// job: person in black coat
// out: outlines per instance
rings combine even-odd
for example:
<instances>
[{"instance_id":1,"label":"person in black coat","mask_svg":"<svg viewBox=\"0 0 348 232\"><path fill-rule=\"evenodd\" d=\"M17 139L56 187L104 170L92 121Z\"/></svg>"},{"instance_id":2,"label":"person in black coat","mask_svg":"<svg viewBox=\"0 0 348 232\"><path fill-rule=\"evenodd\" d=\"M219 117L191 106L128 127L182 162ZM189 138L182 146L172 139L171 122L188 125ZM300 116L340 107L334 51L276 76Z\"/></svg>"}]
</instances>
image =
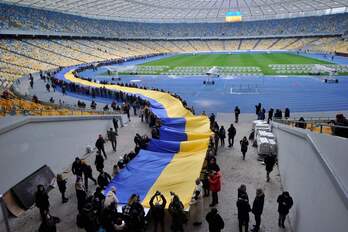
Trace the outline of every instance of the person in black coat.
<instances>
[{"instance_id":1,"label":"person in black coat","mask_svg":"<svg viewBox=\"0 0 348 232\"><path fill-rule=\"evenodd\" d=\"M44 217L41 224L38 230L38 232L55 232L57 231L56 224L60 222L60 219L56 217L51 216L48 211L45 210L44 213Z\"/></svg>"},{"instance_id":2,"label":"person in black coat","mask_svg":"<svg viewBox=\"0 0 348 232\"><path fill-rule=\"evenodd\" d=\"M206 215L206 221L208 222L209 226L209 232L220 232L224 227L224 222L222 218L218 213L218 210L216 208L212 208L210 212Z\"/></svg>"},{"instance_id":3,"label":"person in black coat","mask_svg":"<svg viewBox=\"0 0 348 232\"><path fill-rule=\"evenodd\" d=\"M268 116L267 123L269 123L272 119L273 121L273 116L274 110L272 107L268 112Z\"/></svg>"},{"instance_id":4,"label":"person in black coat","mask_svg":"<svg viewBox=\"0 0 348 232\"><path fill-rule=\"evenodd\" d=\"M248 149L249 142L248 141L245 135L241 141L240 140L241 149L243 160L245 160L245 156Z\"/></svg>"},{"instance_id":5,"label":"person in black coat","mask_svg":"<svg viewBox=\"0 0 348 232\"><path fill-rule=\"evenodd\" d=\"M80 159L78 158L80 157L76 157L75 160L72 165L72 173L77 176L82 176L83 171L82 168L82 163Z\"/></svg>"},{"instance_id":6,"label":"person in black coat","mask_svg":"<svg viewBox=\"0 0 348 232\"><path fill-rule=\"evenodd\" d=\"M104 168L104 159L101 154L100 151L97 151L96 157L95 158L95 162L96 168L100 173Z\"/></svg>"},{"instance_id":7,"label":"person in black coat","mask_svg":"<svg viewBox=\"0 0 348 232\"><path fill-rule=\"evenodd\" d=\"M88 190L88 179L91 179L96 185L97 183L97 182L95 178L93 176L92 167L86 163L84 162L82 166L83 168L83 172L84 176L85 188L87 192Z\"/></svg>"},{"instance_id":8,"label":"person in black coat","mask_svg":"<svg viewBox=\"0 0 348 232\"><path fill-rule=\"evenodd\" d=\"M45 190L44 186L40 184L40 185L37 186L37 191L35 194L35 203L38 208L39 208L42 221L46 220L45 219L46 214L49 212L49 208L50 204L49 201L49 197L46 190Z\"/></svg>"},{"instance_id":9,"label":"person in black coat","mask_svg":"<svg viewBox=\"0 0 348 232\"><path fill-rule=\"evenodd\" d=\"M247 197L245 194L241 194L237 201L236 206L237 204L238 212L239 228L239 232L242 232L243 230L243 224L245 227L245 232L248 232L249 220L249 213L251 210L249 202Z\"/></svg>"},{"instance_id":10,"label":"person in black coat","mask_svg":"<svg viewBox=\"0 0 348 232\"><path fill-rule=\"evenodd\" d=\"M263 210L264 204L264 200L265 196L262 189L257 189L256 192L256 196L254 200L252 208L252 212L254 215L256 224L253 229L252 231L254 232L258 232L260 228L261 221L261 217Z\"/></svg>"},{"instance_id":11,"label":"person in black coat","mask_svg":"<svg viewBox=\"0 0 348 232\"><path fill-rule=\"evenodd\" d=\"M235 116L235 123L238 123L239 119L240 110L238 106L236 106L234 110Z\"/></svg>"},{"instance_id":12,"label":"person in black coat","mask_svg":"<svg viewBox=\"0 0 348 232\"><path fill-rule=\"evenodd\" d=\"M164 231L164 210L167 202L164 196L158 190L151 198L149 203L150 205L150 210L152 219L153 217L154 227L154 231L156 232L159 224L162 232Z\"/></svg>"},{"instance_id":13,"label":"person in black coat","mask_svg":"<svg viewBox=\"0 0 348 232\"><path fill-rule=\"evenodd\" d=\"M289 211L293 204L293 200L291 196L288 194L290 193L286 191L279 195L277 200L278 204L278 208L279 218L278 223L279 227L285 228L284 222L285 222L286 217L289 212Z\"/></svg>"},{"instance_id":14,"label":"person in black coat","mask_svg":"<svg viewBox=\"0 0 348 232\"><path fill-rule=\"evenodd\" d=\"M284 116L286 120L287 119L290 117L290 112L289 108L286 108L284 112Z\"/></svg>"},{"instance_id":15,"label":"person in black coat","mask_svg":"<svg viewBox=\"0 0 348 232\"><path fill-rule=\"evenodd\" d=\"M108 138L111 143L113 150L114 151L116 151L117 143L117 133L114 131L113 130L111 127L109 131L107 131Z\"/></svg>"},{"instance_id":16,"label":"person in black coat","mask_svg":"<svg viewBox=\"0 0 348 232\"><path fill-rule=\"evenodd\" d=\"M225 146L225 142L226 132L224 126L221 126L219 132L219 137L221 142L221 146Z\"/></svg>"},{"instance_id":17,"label":"person in black coat","mask_svg":"<svg viewBox=\"0 0 348 232\"><path fill-rule=\"evenodd\" d=\"M266 155L264 159L265 166L266 170L266 174L267 182L271 181L270 180L270 174L273 170L273 168L276 162L276 158L275 155L271 154L267 155Z\"/></svg>"},{"instance_id":18,"label":"person in black coat","mask_svg":"<svg viewBox=\"0 0 348 232\"><path fill-rule=\"evenodd\" d=\"M65 197L66 187L66 180L64 180L62 174L57 174L57 184L62 197L62 203L64 203L68 202L68 198Z\"/></svg>"},{"instance_id":19,"label":"person in black coat","mask_svg":"<svg viewBox=\"0 0 348 232\"><path fill-rule=\"evenodd\" d=\"M118 120L115 116L113 119L113 124L115 132L116 133L118 133L118 126L119 128L118 124Z\"/></svg>"},{"instance_id":20,"label":"person in black coat","mask_svg":"<svg viewBox=\"0 0 348 232\"><path fill-rule=\"evenodd\" d=\"M105 158L106 160L107 158L107 156L105 150L105 146L104 148L105 141L102 135L100 133L98 137L98 138L95 144L96 147L101 154L102 151Z\"/></svg>"},{"instance_id":21,"label":"person in black coat","mask_svg":"<svg viewBox=\"0 0 348 232\"><path fill-rule=\"evenodd\" d=\"M229 147L233 147L234 142L234 138L236 134L236 130L233 124L231 124L228 130L228 139Z\"/></svg>"},{"instance_id":22,"label":"person in black coat","mask_svg":"<svg viewBox=\"0 0 348 232\"><path fill-rule=\"evenodd\" d=\"M109 184L111 180L111 176L107 173L103 171L101 171L97 179L97 182L99 186L103 189L105 189L105 187Z\"/></svg>"}]
</instances>

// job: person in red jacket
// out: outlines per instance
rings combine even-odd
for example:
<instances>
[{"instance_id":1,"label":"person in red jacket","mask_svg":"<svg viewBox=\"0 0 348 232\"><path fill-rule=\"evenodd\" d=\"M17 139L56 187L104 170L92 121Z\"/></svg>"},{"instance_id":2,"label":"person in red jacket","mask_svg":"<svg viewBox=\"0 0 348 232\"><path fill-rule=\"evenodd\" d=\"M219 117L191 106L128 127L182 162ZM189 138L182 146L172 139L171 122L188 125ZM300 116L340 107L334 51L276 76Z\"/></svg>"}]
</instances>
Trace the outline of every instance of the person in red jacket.
<instances>
[{"instance_id":1,"label":"person in red jacket","mask_svg":"<svg viewBox=\"0 0 348 232\"><path fill-rule=\"evenodd\" d=\"M218 204L218 192L220 192L221 188L221 174L220 172L212 171L209 176L209 186L212 193L212 203L209 205L212 207Z\"/></svg>"}]
</instances>

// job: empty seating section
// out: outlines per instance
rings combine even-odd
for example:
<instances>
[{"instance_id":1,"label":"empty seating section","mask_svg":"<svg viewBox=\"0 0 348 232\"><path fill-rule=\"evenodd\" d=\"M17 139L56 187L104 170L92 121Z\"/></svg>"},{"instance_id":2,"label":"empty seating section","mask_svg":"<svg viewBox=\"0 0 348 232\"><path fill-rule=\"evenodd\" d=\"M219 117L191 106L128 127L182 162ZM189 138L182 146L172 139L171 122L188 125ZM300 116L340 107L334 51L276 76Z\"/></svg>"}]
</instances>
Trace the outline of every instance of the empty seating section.
<instances>
[{"instance_id":1,"label":"empty seating section","mask_svg":"<svg viewBox=\"0 0 348 232\"><path fill-rule=\"evenodd\" d=\"M240 40L226 40L227 41L224 41L226 51L227 50L238 50L240 42Z\"/></svg>"},{"instance_id":2,"label":"empty seating section","mask_svg":"<svg viewBox=\"0 0 348 232\"><path fill-rule=\"evenodd\" d=\"M256 44L259 41L257 40L252 39L248 40L243 40L241 41L240 50L249 50L253 49L253 48Z\"/></svg>"},{"instance_id":3,"label":"empty seating section","mask_svg":"<svg viewBox=\"0 0 348 232\"><path fill-rule=\"evenodd\" d=\"M242 50L280 50L284 49L291 50L309 50L321 52L343 52L348 53L348 41L336 36L336 37L285 38L281 39L276 39L210 40L117 40L79 39L72 39L68 40L64 39L0 39L0 78L5 79L10 82L24 75L42 70L47 70L59 67L79 64L83 63L130 57L133 56L171 52L227 51Z\"/></svg>"}]
</instances>

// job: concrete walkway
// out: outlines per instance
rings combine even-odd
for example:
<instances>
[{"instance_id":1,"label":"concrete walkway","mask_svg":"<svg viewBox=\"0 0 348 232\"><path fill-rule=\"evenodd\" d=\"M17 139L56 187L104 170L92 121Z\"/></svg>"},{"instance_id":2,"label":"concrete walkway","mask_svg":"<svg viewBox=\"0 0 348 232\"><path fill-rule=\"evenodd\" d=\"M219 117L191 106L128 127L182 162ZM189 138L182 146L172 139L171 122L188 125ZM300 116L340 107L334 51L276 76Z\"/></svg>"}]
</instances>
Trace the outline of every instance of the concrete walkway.
<instances>
[{"instance_id":1,"label":"concrete walkway","mask_svg":"<svg viewBox=\"0 0 348 232\"><path fill-rule=\"evenodd\" d=\"M262 231L289 231L290 226L286 224L287 229L279 229L277 225L277 205L276 200L281 191L280 179L277 168L271 173L271 181L266 184L265 177L265 168L257 159L256 149L250 146L245 161L242 160L240 151L239 140L244 136L248 136L250 132L252 119L256 118L251 114L241 115L240 123L236 124L237 134L234 148L220 148L217 158L218 162L222 171L222 191L219 195L219 204L217 207L225 222L225 227L224 231L238 231L238 223L236 202L237 198L237 188L242 184L246 184L251 206L255 196L255 190L260 187L264 189L265 193L265 201L264 212L262 218ZM61 222L57 227L58 231L65 232L82 231L76 225L77 206L74 185L74 177L69 172L67 195L70 201L66 204L62 204L59 192L57 188L50 192L51 214L61 218ZM105 163L105 170L111 174L113 164L122 156L134 148L133 138L136 133L144 134L149 132L148 126L140 122L139 118L133 116L128 126L121 128L119 132L118 143L118 148L116 153L111 152L111 144L107 145L108 158ZM34 207L23 214L20 218L12 218L10 221L12 231L36 231L40 223L40 218L38 209ZM232 114L217 114L217 121L227 129L233 120ZM194 227L190 220L185 228L185 231L208 231L208 225L204 219L203 224L199 227ZM210 198L204 198L204 216L209 210ZM92 166L94 168L94 154L87 159ZM92 194L95 188L94 184L90 181L90 190ZM251 213L249 229L254 223L254 219ZM168 215L166 218L168 228L171 222ZM96 178L97 173L94 169L94 175ZM152 231L150 224L148 231Z\"/></svg>"}]
</instances>

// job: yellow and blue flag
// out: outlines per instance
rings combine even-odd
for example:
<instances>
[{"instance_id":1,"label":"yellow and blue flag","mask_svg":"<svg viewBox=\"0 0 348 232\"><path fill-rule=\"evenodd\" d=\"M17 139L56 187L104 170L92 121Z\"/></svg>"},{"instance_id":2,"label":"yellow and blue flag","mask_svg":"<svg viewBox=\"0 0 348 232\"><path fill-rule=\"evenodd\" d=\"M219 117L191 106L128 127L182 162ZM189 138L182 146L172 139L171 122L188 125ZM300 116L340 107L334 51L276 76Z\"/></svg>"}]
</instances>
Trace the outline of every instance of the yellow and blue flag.
<instances>
[{"instance_id":1,"label":"yellow and blue flag","mask_svg":"<svg viewBox=\"0 0 348 232\"><path fill-rule=\"evenodd\" d=\"M225 21L228 22L238 22L242 21L242 16L240 12L226 12L225 17Z\"/></svg>"},{"instance_id":2,"label":"yellow and blue flag","mask_svg":"<svg viewBox=\"0 0 348 232\"><path fill-rule=\"evenodd\" d=\"M209 119L205 116L196 116L184 107L181 101L167 93L151 90L132 88L116 85L103 84L92 82L75 77L73 73L78 66L65 68L56 74L56 78L68 82L75 83L81 85L99 88L104 87L112 91L121 91L125 93L137 95L150 103L152 112L161 120L160 139L151 139L145 151L141 150L135 158L127 164L127 167L122 169L118 175L113 179L104 191L105 194L114 186L117 190L117 195L120 204L127 204L129 197L133 194L138 194L142 200L143 206L149 208L149 201L156 191L163 193L166 199L170 199L170 192L175 192L184 204L185 208L189 206L195 187L195 180L199 177L205 158L208 147L211 134Z\"/></svg>"}]
</instances>

